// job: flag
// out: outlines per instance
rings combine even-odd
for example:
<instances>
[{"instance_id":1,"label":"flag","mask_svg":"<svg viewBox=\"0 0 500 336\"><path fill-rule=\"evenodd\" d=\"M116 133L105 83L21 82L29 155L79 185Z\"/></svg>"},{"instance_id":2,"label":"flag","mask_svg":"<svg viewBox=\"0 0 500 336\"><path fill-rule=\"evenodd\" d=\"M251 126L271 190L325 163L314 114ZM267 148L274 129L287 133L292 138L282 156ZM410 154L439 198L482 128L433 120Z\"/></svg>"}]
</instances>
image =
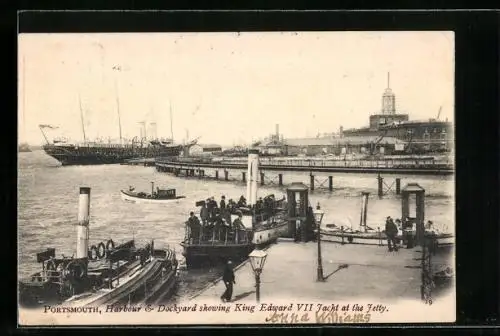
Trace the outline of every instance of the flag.
<instances>
[{"instance_id":1,"label":"flag","mask_svg":"<svg viewBox=\"0 0 500 336\"><path fill-rule=\"evenodd\" d=\"M39 127L41 128L45 128L56 129L59 127L55 126L54 126L46 124L40 124Z\"/></svg>"}]
</instances>

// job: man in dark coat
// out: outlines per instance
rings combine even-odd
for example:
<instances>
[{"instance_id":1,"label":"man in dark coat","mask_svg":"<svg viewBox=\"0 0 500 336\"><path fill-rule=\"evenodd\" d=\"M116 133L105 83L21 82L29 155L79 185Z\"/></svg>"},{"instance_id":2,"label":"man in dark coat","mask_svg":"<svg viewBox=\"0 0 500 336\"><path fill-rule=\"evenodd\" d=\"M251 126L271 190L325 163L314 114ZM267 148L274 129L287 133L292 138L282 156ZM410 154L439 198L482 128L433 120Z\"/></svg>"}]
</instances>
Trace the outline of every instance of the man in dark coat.
<instances>
[{"instance_id":1,"label":"man in dark coat","mask_svg":"<svg viewBox=\"0 0 500 336\"><path fill-rule=\"evenodd\" d=\"M233 284L235 284L235 277L234 272L232 268L232 262L228 261L225 268L223 276L223 280L226 287L226 289L222 296L221 295L221 300L224 302L230 302L232 297L233 289Z\"/></svg>"},{"instance_id":2,"label":"man in dark coat","mask_svg":"<svg viewBox=\"0 0 500 336\"><path fill-rule=\"evenodd\" d=\"M206 202L204 202L200 210L200 217L202 221L204 227L205 225L206 227L209 217L209 210L208 210Z\"/></svg>"},{"instance_id":3,"label":"man in dark coat","mask_svg":"<svg viewBox=\"0 0 500 336\"><path fill-rule=\"evenodd\" d=\"M223 212L226 208L225 196L223 196L221 197L220 206L221 212Z\"/></svg>"},{"instance_id":4,"label":"man in dark coat","mask_svg":"<svg viewBox=\"0 0 500 336\"><path fill-rule=\"evenodd\" d=\"M396 243L396 238L398 231L398 229L394 222L390 216L388 216L386 220L385 231L387 238L388 244L388 248L390 252L394 250L395 251L399 250L398 249Z\"/></svg>"},{"instance_id":5,"label":"man in dark coat","mask_svg":"<svg viewBox=\"0 0 500 336\"><path fill-rule=\"evenodd\" d=\"M194 239L192 240L194 241L198 241L200 237L201 227L200 221L199 220L194 214L194 212L190 212L190 216L188 220L188 224L190 228L191 233L190 238Z\"/></svg>"}]
</instances>

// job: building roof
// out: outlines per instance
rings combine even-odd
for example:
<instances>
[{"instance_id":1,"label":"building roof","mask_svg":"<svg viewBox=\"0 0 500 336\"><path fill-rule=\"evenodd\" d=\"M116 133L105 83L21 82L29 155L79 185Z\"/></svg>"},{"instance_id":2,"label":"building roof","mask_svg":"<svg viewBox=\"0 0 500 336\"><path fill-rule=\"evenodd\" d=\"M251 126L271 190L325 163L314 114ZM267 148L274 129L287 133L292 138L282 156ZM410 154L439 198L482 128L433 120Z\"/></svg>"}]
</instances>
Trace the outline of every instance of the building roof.
<instances>
[{"instance_id":1,"label":"building roof","mask_svg":"<svg viewBox=\"0 0 500 336\"><path fill-rule=\"evenodd\" d=\"M354 145L361 145L366 144L377 141L379 138L378 134L374 136L357 136L337 138L329 137L331 138L306 138L288 139L284 142L289 146L334 146L347 144ZM405 143L405 141L400 140L394 137L383 137L377 144L394 144Z\"/></svg>"},{"instance_id":2,"label":"building roof","mask_svg":"<svg viewBox=\"0 0 500 336\"><path fill-rule=\"evenodd\" d=\"M219 145L215 144L198 144L194 146L199 146L203 148L204 149L210 149L215 148L220 149L218 148L222 149L223 148Z\"/></svg>"}]
</instances>

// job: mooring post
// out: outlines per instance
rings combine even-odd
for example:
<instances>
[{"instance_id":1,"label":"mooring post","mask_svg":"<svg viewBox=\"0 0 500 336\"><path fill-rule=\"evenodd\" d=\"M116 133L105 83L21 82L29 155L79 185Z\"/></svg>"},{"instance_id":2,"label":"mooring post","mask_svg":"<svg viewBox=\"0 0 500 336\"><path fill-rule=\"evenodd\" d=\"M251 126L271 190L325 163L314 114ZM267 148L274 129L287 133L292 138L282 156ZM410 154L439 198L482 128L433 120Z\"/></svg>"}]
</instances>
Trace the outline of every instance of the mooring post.
<instances>
[{"instance_id":1,"label":"mooring post","mask_svg":"<svg viewBox=\"0 0 500 336\"><path fill-rule=\"evenodd\" d=\"M395 183L396 181L396 194L399 195L400 195L401 191L401 180L400 178L396 178Z\"/></svg>"},{"instance_id":2,"label":"mooring post","mask_svg":"<svg viewBox=\"0 0 500 336\"><path fill-rule=\"evenodd\" d=\"M225 176L225 180L228 181L228 172L229 174L228 170L225 170L224 172Z\"/></svg>"},{"instance_id":3,"label":"mooring post","mask_svg":"<svg viewBox=\"0 0 500 336\"><path fill-rule=\"evenodd\" d=\"M311 172L310 177L310 190L313 191L314 189L314 174L313 176Z\"/></svg>"},{"instance_id":4,"label":"mooring post","mask_svg":"<svg viewBox=\"0 0 500 336\"><path fill-rule=\"evenodd\" d=\"M380 175L380 173L379 173L377 178L378 182L378 195L379 197L383 197L383 179Z\"/></svg>"},{"instance_id":5,"label":"mooring post","mask_svg":"<svg viewBox=\"0 0 500 336\"><path fill-rule=\"evenodd\" d=\"M219 174L217 169L215 172L215 179L218 180Z\"/></svg>"},{"instance_id":6,"label":"mooring post","mask_svg":"<svg viewBox=\"0 0 500 336\"><path fill-rule=\"evenodd\" d=\"M329 191L333 191L333 177L331 176L327 177L329 178Z\"/></svg>"},{"instance_id":7,"label":"mooring post","mask_svg":"<svg viewBox=\"0 0 500 336\"><path fill-rule=\"evenodd\" d=\"M278 174L278 182L279 186L282 186L283 184L283 174Z\"/></svg>"},{"instance_id":8,"label":"mooring post","mask_svg":"<svg viewBox=\"0 0 500 336\"><path fill-rule=\"evenodd\" d=\"M245 182L246 182L246 172L242 172L242 181Z\"/></svg>"},{"instance_id":9,"label":"mooring post","mask_svg":"<svg viewBox=\"0 0 500 336\"><path fill-rule=\"evenodd\" d=\"M261 183L259 184L264 185L265 174L262 172L260 174L260 181Z\"/></svg>"}]
</instances>

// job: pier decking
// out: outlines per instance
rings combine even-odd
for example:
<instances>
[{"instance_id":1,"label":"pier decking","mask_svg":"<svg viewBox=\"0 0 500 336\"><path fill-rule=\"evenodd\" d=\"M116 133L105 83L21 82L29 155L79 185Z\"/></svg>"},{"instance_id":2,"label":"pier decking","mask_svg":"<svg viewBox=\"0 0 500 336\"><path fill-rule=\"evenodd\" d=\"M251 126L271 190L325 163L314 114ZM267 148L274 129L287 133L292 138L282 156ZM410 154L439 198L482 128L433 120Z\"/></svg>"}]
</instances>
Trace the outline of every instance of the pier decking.
<instances>
[{"instance_id":1,"label":"pier decking","mask_svg":"<svg viewBox=\"0 0 500 336\"><path fill-rule=\"evenodd\" d=\"M452 163L446 162L442 162L431 159L399 160L343 160L321 159L261 159L260 166L260 170L277 171L312 172L333 173L379 173L409 175L453 175L454 171ZM213 161L200 159L200 160L157 159L156 164L157 171L172 172L176 169L182 170L201 169L199 168L247 170L247 163L241 160L227 160Z\"/></svg>"},{"instance_id":2,"label":"pier decking","mask_svg":"<svg viewBox=\"0 0 500 336\"><path fill-rule=\"evenodd\" d=\"M421 248L409 249L402 248L395 252L388 252L387 247L370 246L341 245L330 243L322 243L323 265L326 282L316 282L317 254L316 243L296 243L280 239L278 244L269 247L265 266L261 278L261 301L264 302L289 298L292 292L295 300L324 301L373 298L384 298L384 300L398 300L405 299L420 300L421 270ZM240 303L255 303L255 280L249 261L235 271L236 282L233 295L234 302ZM195 296L191 298L192 302L219 301L225 287L223 281L218 281Z\"/></svg>"}]
</instances>

